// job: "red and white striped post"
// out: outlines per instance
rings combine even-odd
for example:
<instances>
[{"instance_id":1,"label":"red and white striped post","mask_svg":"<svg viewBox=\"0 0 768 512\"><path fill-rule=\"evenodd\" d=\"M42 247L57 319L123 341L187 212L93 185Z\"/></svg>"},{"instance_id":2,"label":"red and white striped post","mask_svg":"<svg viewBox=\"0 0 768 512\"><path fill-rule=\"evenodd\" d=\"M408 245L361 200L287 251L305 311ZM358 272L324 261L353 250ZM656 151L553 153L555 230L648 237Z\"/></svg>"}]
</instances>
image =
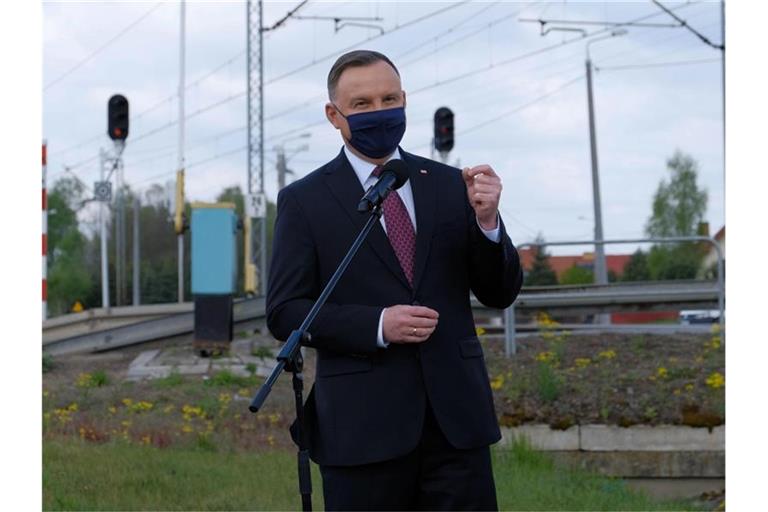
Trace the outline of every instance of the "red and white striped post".
<instances>
[{"instance_id":1,"label":"red and white striped post","mask_svg":"<svg viewBox=\"0 0 768 512\"><path fill-rule=\"evenodd\" d=\"M47 317L47 193L46 186L47 164L47 142L43 139L42 146L42 316L44 321Z\"/></svg>"}]
</instances>

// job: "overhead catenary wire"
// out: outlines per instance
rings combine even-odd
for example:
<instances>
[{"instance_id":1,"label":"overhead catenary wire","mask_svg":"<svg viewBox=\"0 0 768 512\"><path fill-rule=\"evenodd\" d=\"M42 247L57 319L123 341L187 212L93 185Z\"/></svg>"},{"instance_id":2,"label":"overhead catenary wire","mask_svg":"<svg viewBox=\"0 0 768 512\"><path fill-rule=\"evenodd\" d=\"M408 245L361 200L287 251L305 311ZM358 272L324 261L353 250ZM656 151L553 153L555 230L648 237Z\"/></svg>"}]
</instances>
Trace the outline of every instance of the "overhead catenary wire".
<instances>
[{"instance_id":1,"label":"overhead catenary wire","mask_svg":"<svg viewBox=\"0 0 768 512\"><path fill-rule=\"evenodd\" d=\"M367 42L374 40L443 13L469 2L469 0L464 0L431 12L406 22L380 34L373 36L338 51L313 60L301 66L283 74L265 81L265 85L276 82L336 56L341 52L347 51ZM170 128L177 124L179 120L175 120L151 130L135 138L132 138L132 143ZM56 154L62 154L71 150L76 149L101 138L101 135L97 135L82 142L55 153ZM230 101L246 95L247 91L245 90L230 97ZM226 103L224 102L215 104L192 114L196 115L216 106ZM176 94L158 102L158 106L168 101ZM243 50L234 57L230 58L230 60L235 58L246 51Z\"/></svg>"},{"instance_id":2,"label":"overhead catenary wire","mask_svg":"<svg viewBox=\"0 0 768 512\"><path fill-rule=\"evenodd\" d=\"M654 68L675 66L694 65L699 64L721 62L720 58L710 58L708 59L688 60L684 61L664 62L630 65L622 65L601 67L595 66L595 70L599 72L602 71L631 70L650 68Z\"/></svg>"},{"instance_id":3,"label":"overhead catenary wire","mask_svg":"<svg viewBox=\"0 0 768 512\"><path fill-rule=\"evenodd\" d=\"M317 121L301 127L296 128L268 137L269 140L284 136L310 128L325 124L326 120L324 118ZM234 97L230 97L223 100L207 106L200 110L207 110L213 108L218 104L222 104L222 101L225 103L238 98ZM439 82L441 83L432 84L421 90L425 90L444 85L448 82ZM231 133L245 129L245 125L229 131ZM277 114L286 113L288 109L284 109L273 116L279 117ZM218 138L224 136L222 134L221 134L206 138ZM140 135L142 137L147 137L151 135L150 133L145 133ZM418 90L409 94L412 95L422 91ZM452 81L460 79L461 77L453 78ZM171 126L176 123L171 123L167 126ZM222 154L216 157L221 158ZM307 104L306 100L303 104ZM156 134L159 130L155 130Z\"/></svg>"},{"instance_id":4,"label":"overhead catenary wire","mask_svg":"<svg viewBox=\"0 0 768 512\"><path fill-rule=\"evenodd\" d=\"M222 63L216 66L185 86L185 90L188 90L199 85L219 71L232 63L239 58L246 54L244 48ZM174 101L178 96L178 90L162 99L157 101L147 108L135 115L131 115L129 121L132 123L140 119L145 115L157 109L167 103ZM58 156L87 145L92 142L102 139L104 134L100 133L66 148L53 152L50 156Z\"/></svg>"},{"instance_id":5,"label":"overhead catenary wire","mask_svg":"<svg viewBox=\"0 0 768 512\"><path fill-rule=\"evenodd\" d=\"M682 26L695 35L703 42L713 48L723 51L725 50L724 41L720 45L711 42L708 38L696 30L687 23L687 21L682 19L673 12L673 11L662 4L657 0L652 0L655 5L656 5L669 15L679 22Z\"/></svg>"},{"instance_id":6,"label":"overhead catenary wire","mask_svg":"<svg viewBox=\"0 0 768 512\"><path fill-rule=\"evenodd\" d=\"M579 41L583 41L614 29L616 27L612 26L610 27L596 30L583 36L566 39L559 43L554 44L505 59L496 63L492 63L484 67L475 69L423 87L410 92L410 95L417 94L422 91L441 86L473 76L481 72L487 71L496 67L504 66L518 61L527 58L569 45ZM652 13L634 19L624 23L626 24L636 22L655 17L662 13ZM680 9L689 4L686 4L677 8Z\"/></svg>"},{"instance_id":7,"label":"overhead catenary wire","mask_svg":"<svg viewBox=\"0 0 768 512\"><path fill-rule=\"evenodd\" d=\"M462 0L431 12L394 27L379 34L372 36L341 49L335 51L313 60L303 65L264 81L264 85L268 85L276 82L310 68L311 67L327 60L335 57L344 52L358 48L362 45L371 41L393 33L402 29L439 15L456 8L469 2L469 0Z\"/></svg>"},{"instance_id":8,"label":"overhead catenary wire","mask_svg":"<svg viewBox=\"0 0 768 512\"><path fill-rule=\"evenodd\" d=\"M101 52L123 36L140 23L150 15L163 4L163 2L159 2L115 35L99 47L84 58L79 61L65 72L44 86L43 91L46 91L63 80L92 59Z\"/></svg>"},{"instance_id":9,"label":"overhead catenary wire","mask_svg":"<svg viewBox=\"0 0 768 512\"><path fill-rule=\"evenodd\" d=\"M480 72L488 71L497 66L505 65L549 51L553 50L558 48L587 38L580 37L566 40L562 42L509 58L496 64L489 65L481 70L474 70L421 88L414 91L409 92L410 96L474 75ZM326 120L324 118L268 137L267 140L271 140L291 135L312 128L325 124ZM633 21L651 18L662 14L660 13L653 13L637 18ZM590 37L599 34L609 29L601 29L595 31L586 37ZM571 85L580 79L575 79L568 82L564 87ZM504 115L510 115L515 112L508 112ZM679 9L688 5L686 5L678 7ZM485 124L489 124L486 120Z\"/></svg>"}]
</instances>

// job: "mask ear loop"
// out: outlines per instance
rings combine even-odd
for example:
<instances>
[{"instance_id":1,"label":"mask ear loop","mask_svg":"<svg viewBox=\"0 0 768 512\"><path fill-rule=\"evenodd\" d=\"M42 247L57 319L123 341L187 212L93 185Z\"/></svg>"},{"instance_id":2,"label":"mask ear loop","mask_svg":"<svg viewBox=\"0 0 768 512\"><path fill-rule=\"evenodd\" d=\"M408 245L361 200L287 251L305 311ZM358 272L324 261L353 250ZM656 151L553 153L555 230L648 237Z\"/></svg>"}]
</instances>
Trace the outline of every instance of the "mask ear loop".
<instances>
[{"instance_id":1,"label":"mask ear loop","mask_svg":"<svg viewBox=\"0 0 768 512\"><path fill-rule=\"evenodd\" d=\"M331 103L340 115L346 120L347 118L348 117L344 115L339 108L334 102L331 102Z\"/></svg>"}]
</instances>

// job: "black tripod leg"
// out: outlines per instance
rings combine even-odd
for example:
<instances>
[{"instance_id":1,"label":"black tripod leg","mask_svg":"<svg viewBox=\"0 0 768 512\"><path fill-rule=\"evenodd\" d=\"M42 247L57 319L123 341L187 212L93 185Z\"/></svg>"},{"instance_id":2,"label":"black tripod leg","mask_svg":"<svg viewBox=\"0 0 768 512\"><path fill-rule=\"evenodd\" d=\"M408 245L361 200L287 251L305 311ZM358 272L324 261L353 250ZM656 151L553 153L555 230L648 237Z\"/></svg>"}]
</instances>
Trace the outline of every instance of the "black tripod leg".
<instances>
[{"instance_id":1,"label":"black tripod leg","mask_svg":"<svg viewBox=\"0 0 768 512\"><path fill-rule=\"evenodd\" d=\"M303 389L302 359L299 353L294 369L292 379L296 405L297 421L297 438L299 442L298 459L297 457L298 468L299 488L302 501L302 510L307 511L312 511L311 495L312 491L311 484L311 478L308 445L306 438L306 429L304 424Z\"/></svg>"}]
</instances>

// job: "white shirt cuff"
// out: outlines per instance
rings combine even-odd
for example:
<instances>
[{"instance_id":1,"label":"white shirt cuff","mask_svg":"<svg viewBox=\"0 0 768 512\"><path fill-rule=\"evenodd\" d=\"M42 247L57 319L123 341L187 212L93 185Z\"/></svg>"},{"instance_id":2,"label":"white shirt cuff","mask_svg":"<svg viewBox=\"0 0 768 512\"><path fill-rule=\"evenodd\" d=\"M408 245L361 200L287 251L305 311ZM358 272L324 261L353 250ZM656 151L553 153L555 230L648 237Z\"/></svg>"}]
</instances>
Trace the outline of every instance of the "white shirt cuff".
<instances>
[{"instance_id":1,"label":"white shirt cuff","mask_svg":"<svg viewBox=\"0 0 768 512\"><path fill-rule=\"evenodd\" d=\"M386 348L390 344L383 339L383 319L384 311L382 308L382 312L379 319L377 334L377 346L381 348Z\"/></svg>"},{"instance_id":2,"label":"white shirt cuff","mask_svg":"<svg viewBox=\"0 0 768 512\"><path fill-rule=\"evenodd\" d=\"M478 226L485 236L490 240L497 243L500 241L500 220L498 212L497 217L496 223L497 227L495 229L487 230L482 227L476 217L476 221L478 224Z\"/></svg>"}]
</instances>

